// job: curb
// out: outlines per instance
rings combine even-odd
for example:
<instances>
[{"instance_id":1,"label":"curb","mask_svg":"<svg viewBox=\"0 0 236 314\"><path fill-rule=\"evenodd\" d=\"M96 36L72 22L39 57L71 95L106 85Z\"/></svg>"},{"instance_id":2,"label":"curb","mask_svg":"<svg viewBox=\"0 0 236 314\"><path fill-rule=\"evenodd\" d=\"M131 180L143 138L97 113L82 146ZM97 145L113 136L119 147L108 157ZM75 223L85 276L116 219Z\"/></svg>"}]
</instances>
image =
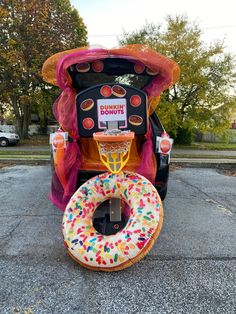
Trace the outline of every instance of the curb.
<instances>
[{"instance_id":1,"label":"curb","mask_svg":"<svg viewBox=\"0 0 236 314\"><path fill-rule=\"evenodd\" d=\"M50 164L50 159L28 159L20 158L22 159L6 158L0 158L0 163L2 164L13 165L11 166L18 165L45 165Z\"/></svg>"},{"instance_id":2,"label":"curb","mask_svg":"<svg viewBox=\"0 0 236 314\"><path fill-rule=\"evenodd\" d=\"M197 168L211 168L232 169L236 169L236 159L218 159L190 158L171 158L170 163L170 164L182 167Z\"/></svg>"},{"instance_id":3,"label":"curb","mask_svg":"<svg viewBox=\"0 0 236 314\"><path fill-rule=\"evenodd\" d=\"M185 163L189 163L199 164L203 163L210 164L235 164L236 166L236 159L232 159L228 158L229 159L212 158L214 159L206 158L170 158L171 162L176 163L180 163L178 162Z\"/></svg>"},{"instance_id":4,"label":"curb","mask_svg":"<svg viewBox=\"0 0 236 314\"><path fill-rule=\"evenodd\" d=\"M231 170L235 170L236 168L236 163L209 163L207 162L203 163L199 163L188 161L190 162L185 162L177 161L177 162L172 160L170 164L170 166L176 167L175 166L179 167L188 168L209 168L218 169Z\"/></svg>"}]
</instances>

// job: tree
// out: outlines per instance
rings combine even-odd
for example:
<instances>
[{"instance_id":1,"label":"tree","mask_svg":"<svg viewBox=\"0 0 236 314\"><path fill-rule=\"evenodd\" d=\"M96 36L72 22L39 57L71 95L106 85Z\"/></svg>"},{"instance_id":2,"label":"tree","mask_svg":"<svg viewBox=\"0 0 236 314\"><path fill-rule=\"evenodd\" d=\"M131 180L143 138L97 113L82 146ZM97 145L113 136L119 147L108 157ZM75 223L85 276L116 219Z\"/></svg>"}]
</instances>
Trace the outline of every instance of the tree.
<instances>
[{"instance_id":1,"label":"tree","mask_svg":"<svg viewBox=\"0 0 236 314\"><path fill-rule=\"evenodd\" d=\"M71 7L69 0L45 0L41 1L33 0L2 0L0 4L0 26L1 30L0 37L0 102L8 103L13 109L16 120L16 127L22 138L28 137L28 129L32 107L40 90L50 90L41 79L41 71L42 65L46 58L55 53L62 50L75 48L87 44L87 31L82 19L74 8Z\"/></svg>"},{"instance_id":2,"label":"tree","mask_svg":"<svg viewBox=\"0 0 236 314\"><path fill-rule=\"evenodd\" d=\"M219 41L207 46L201 39L202 32L197 24L189 22L187 16L168 16L166 20L167 27L164 29L161 25L148 24L142 27L140 30L129 33L124 33L119 43L123 44L140 43L148 45L159 52L175 60L179 65L181 69L181 74L180 81L164 93L158 108L158 113L162 120L166 130L174 135L177 139L184 138L189 141L194 130L202 132L205 131L213 131L216 133L223 133L229 126L229 117L232 109L236 102L234 78L235 73L234 70L235 63L232 55L224 51L224 43Z\"/></svg>"}]
</instances>

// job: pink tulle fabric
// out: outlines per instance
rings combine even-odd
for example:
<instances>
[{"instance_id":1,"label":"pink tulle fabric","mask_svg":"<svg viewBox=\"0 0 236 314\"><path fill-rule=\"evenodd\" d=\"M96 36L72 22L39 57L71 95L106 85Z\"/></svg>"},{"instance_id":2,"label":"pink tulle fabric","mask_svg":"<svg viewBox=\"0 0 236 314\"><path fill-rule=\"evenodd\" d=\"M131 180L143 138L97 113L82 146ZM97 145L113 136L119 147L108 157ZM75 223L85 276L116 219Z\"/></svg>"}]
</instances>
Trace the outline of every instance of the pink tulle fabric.
<instances>
[{"instance_id":1,"label":"pink tulle fabric","mask_svg":"<svg viewBox=\"0 0 236 314\"><path fill-rule=\"evenodd\" d=\"M142 147L141 158L141 162L140 166L137 171L137 172L147 178L150 182L154 183L156 175L156 166L154 161L155 155L154 157L153 151L152 132L151 126L149 123L149 127L148 131L145 136L146 140Z\"/></svg>"},{"instance_id":2,"label":"pink tulle fabric","mask_svg":"<svg viewBox=\"0 0 236 314\"><path fill-rule=\"evenodd\" d=\"M63 90L61 94L54 104L53 108L53 112L57 120L65 132L66 130L73 142L68 142L63 159L56 165L54 174L52 179L51 192L49 196L51 201L60 209L64 210L71 197L74 193L76 189L77 179L79 174L79 170L82 162L82 155L78 144L79 140L77 125L76 100L76 92L72 85L71 79L68 74L67 70L72 64L92 61L97 59L101 60L110 56L109 50L99 48L97 49L91 49L81 50L64 56L57 62L56 75L58 86ZM153 149L151 128L149 125L149 129L146 135L146 141L143 146L141 155L142 159L140 166L137 172L149 179L153 183L156 176L155 165L153 158ZM170 75L164 75L153 79L151 83L146 87L145 91L148 96L158 96L162 92L166 85L170 83L171 78ZM115 56L132 60L131 56L117 55ZM63 183L59 178L63 177L64 178ZM147 66L149 62L147 59Z\"/></svg>"},{"instance_id":3,"label":"pink tulle fabric","mask_svg":"<svg viewBox=\"0 0 236 314\"><path fill-rule=\"evenodd\" d=\"M51 192L49 196L51 201L58 207L62 210L64 210L70 198L75 192L77 179L80 166L82 161L81 154L77 141L79 139L77 127L77 121L76 106L75 101L76 91L70 86L66 86L63 91L59 97L54 104L53 108L53 112L55 117L59 123L63 128L63 130L68 132L70 137L72 141L70 144L68 141L65 151L63 160L59 160L58 164L55 167L55 171L53 175L52 181ZM60 178L64 178L64 181L60 180Z\"/></svg>"}]
</instances>

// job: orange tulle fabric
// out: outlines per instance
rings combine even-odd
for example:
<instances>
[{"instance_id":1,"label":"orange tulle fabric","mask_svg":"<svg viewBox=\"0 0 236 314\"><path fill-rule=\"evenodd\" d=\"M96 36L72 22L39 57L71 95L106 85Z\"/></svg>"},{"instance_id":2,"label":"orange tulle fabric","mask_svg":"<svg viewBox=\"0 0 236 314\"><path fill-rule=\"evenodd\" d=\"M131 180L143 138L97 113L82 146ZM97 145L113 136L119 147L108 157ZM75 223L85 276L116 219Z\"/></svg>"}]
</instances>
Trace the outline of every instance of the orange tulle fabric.
<instances>
[{"instance_id":1,"label":"orange tulle fabric","mask_svg":"<svg viewBox=\"0 0 236 314\"><path fill-rule=\"evenodd\" d=\"M69 199L75 191L79 170L105 170L100 160L95 142L91 139L87 139L79 138L78 132L76 106L76 92L72 85L71 77L69 76L68 69L73 64L105 59L110 57L114 57L126 59L132 62L141 62L153 72L159 73L153 76L152 81L143 89L148 97L148 115L151 115L156 108L160 99L161 93L172 85L178 80L180 73L179 66L172 60L158 53L145 45L128 45L126 46L110 49L87 47L78 48L57 53L46 60L43 66L42 73L43 79L47 82L59 87L63 91L54 104L53 108L53 112L62 129L68 132L71 141L68 145L64 153L56 153L55 173L52 181L52 190L50 196L51 199L59 208L64 209ZM148 131L145 137L145 143L140 146L137 136L131 148L131 157L126 167L127 170L136 171L145 176L151 181L154 182L156 171L156 163L153 152L152 133L150 125Z\"/></svg>"}]
</instances>

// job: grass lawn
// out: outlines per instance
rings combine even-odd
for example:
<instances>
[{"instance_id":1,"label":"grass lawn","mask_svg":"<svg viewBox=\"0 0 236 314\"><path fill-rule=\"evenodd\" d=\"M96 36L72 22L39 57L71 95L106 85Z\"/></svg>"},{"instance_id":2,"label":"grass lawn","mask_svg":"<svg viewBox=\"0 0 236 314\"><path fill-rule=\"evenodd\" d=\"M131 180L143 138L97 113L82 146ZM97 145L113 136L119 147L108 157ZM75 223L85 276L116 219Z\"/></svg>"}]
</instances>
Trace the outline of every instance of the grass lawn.
<instances>
[{"instance_id":1,"label":"grass lawn","mask_svg":"<svg viewBox=\"0 0 236 314\"><path fill-rule=\"evenodd\" d=\"M176 149L192 149L209 150L236 150L236 143L210 143L200 142L196 142L189 145L176 145L174 144L173 148Z\"/></svg>"},{"instance_id":2,"label":"grass lawn","mask_svg":"<svg viewBox=\"0 0 236 314\"><path fill-rule=\"evenodd\" d=\"M236 159L236 156L228 156L226 155L227 156L222 155L218 156L212 155L204 155L206 154L202 155L180 154L176 154L172 153L172 158L185 158L202 159Z\"/></svg>"},{"instance_id":3,"label":"grass lawn","mask_svg":"<svg viewBox=\"0 0 236 314\"><path fill-rule=\"evenodd\" d=\"M22 156L27 155L43 155L48 156L50 155L50 151L46 152L48 151L22 151L15 149L17 150L0 150L0 156L17 155L17 156L22 155Z\"/></svg>"},{"instance_id":4,"label":"grass lawn","mask_svg":"<svg viewBox=\"0 0 236 314\"><path fill-rule=\"evenodd\" d=\"M21 140L19 144L17 145L24 146L40 146L49 145L49 135L35 135L29 138L30 139Z\"/></svg>"}]
</instances>

